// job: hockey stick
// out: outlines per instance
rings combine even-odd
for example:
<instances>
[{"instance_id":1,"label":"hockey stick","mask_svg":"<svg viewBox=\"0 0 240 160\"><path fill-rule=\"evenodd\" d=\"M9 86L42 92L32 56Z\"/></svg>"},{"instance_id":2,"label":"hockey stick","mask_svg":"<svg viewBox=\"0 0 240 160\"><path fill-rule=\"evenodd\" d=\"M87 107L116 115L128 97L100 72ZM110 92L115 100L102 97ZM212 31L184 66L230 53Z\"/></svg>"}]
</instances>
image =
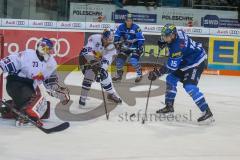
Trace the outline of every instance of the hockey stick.
<instances>
[{"instance_id":1,"label":"hockey stick","mask_svg":"<svg viewBox=\"0 0 240 160\"><path fill-rule=\"evenodd\" d=\"M47 134L53 133L56 132L62 131L68 128L69 128L70 124L69 122L65 122L58 125L54 127L48 129L43 127L38 124L39 123L35 121L25 114L19 111L13 107L12 108L9 104L2 100L0 100L0 104L1 103L8 107L18 116L28 121L42 131Z\"/></svg>"},{"instance_id":2,"label":"hockey stick","mask_svg":"<svg viewBox=\"0 0 240 160\"><path fill-rule=\"evenodd\" d=\"M105 112L107 121L108 119L109 121L109 114L107 108L105 97L104 91L101 83L100 82L101 88L101 90L104 104Z\"/></svg>"},{"instance_id":3,"label":"hockey stick","mask_svg":"<svg viewBox=\"0 0 240 160\"><path fill-rule=\"evenodd\" d=\"M153 79L152 81L151 79L149 88L148 92L146 105L145 110L144 117L142 119L142 124L144 124L146 120L147 116L148 104L151 90L152 84ZM158 60L160 53L160 47L158 50L158 55L156 59L156 64L158 61ZM156 68L156 66L154 66L154 71Z\"/></svg>"}]
</instances>

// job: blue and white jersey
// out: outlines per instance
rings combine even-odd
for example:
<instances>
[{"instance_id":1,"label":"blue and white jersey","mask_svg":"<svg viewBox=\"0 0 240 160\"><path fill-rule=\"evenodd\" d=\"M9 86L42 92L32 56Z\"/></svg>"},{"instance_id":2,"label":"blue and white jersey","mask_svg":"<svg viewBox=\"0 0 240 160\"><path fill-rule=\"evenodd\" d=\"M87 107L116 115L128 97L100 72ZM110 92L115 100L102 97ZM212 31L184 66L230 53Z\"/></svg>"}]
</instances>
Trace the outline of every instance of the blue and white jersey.
<instances>
[{"instance_id":1,"label":"blue and white jersey","mask_svg":"<svg viewBox=\"0 0 240 160\"><path fill-rule=\"evenodd\" d=\"M132 48L141 48L143 46L145 39L141 30L139 26L138 25L133 23L131 27L132 28L127 28L126 24L124 23L120 25L117 29L115 33L114 41L116 42L121 40L121 38L122 38L127 41L132 41L134 42L131 47Z\"/></svg>"},{"instance_id":2,"label":"blue and white jersey","mask_svg":"<svg viewBox=\"0 0 240 160\"><path fill-rule=\"evenodd\" d=\"M174 71L178 69L184 71L190 68L197 66L207 58L207 55L205 51L202 46L202 44L194 41L184 32L185 31L180 30L178 31L177 32L177 36L175 40L170 44L168 44L169 54L169 56L166 67L171 71Z\"/></svg>"}]
</instances>

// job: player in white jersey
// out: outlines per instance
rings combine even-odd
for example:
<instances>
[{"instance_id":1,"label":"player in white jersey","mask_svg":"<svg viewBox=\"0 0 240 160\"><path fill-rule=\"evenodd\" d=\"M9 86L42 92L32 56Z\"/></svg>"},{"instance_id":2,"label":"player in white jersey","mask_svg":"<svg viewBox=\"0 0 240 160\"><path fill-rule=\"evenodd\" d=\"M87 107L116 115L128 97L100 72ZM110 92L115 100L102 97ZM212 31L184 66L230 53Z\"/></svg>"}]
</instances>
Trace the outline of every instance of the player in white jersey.
<instances>
[{"instance_id":1,"label":"player in white jersey","mask_svg":"<svg viewBox=\"0 0 240 160\"><path fill-rule=\"evenodd\" d=\"M79 104L83 106L85 105L89 89L90 90L92 82L96 80L96 81L101 83L102 86L108 94L107 98L112 101L116 103L121 103L122 101L118 95L116 93L113 87L110 75L107 70L109 65L111 65L112 62L117 53L115 47L113 43L113 33L111 30L105 29L102 34L95 34L90 36L86 45L81 51L79 57L79 62L81 70L84 75L84 78L82 84L81 96L80 97Z\"/></svg>"},{"instance_id":2,"label":"player in white jersey","mask_svg":"<svg viewBox=\"0 0 240 160\"><path fill-rule=\"evenodd\" d=\"M58 83L58 78L56 72L57 64L52 54L53 52L53 43L49 39L45 38L41 38L37 45L37 50L28 49L24 51L18 53L14 53L0 60L0 74L4 73L8 73L6 87L7 92L12 99L12 100L7 101L9 105L24 113L34 120L40 124L42 124L41 119L48 119L50 114L50 102L43 97L39 88L39 85L43 83L46 88L48 93L52 96L60 99L63 105L69 102L69 96L68 89L60 86ZM2 114L2 118L17 118L16 125L21 125L25 122L14 114L9 107L5 106L0 106L0 113Z\"/></svg>"}]
</instances>

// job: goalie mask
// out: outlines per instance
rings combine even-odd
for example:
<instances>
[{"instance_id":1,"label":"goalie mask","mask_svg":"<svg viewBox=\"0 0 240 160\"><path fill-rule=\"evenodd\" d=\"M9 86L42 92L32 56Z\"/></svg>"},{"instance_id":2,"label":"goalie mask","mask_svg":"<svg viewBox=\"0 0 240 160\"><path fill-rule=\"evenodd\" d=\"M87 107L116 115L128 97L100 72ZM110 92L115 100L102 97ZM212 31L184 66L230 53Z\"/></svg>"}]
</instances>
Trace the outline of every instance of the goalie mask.
<instances>
[{"instance_id":1,"label":"goalie mask","mask_svg":"<svg viewBox=\"0 0 240 160\"><path fill-rule=\"evenodd\" d=\"M43 57L44 61L47 61L50 57L51 54L53 54L53 45L52 41L46 38L42 38L38 43L37 45L37 49L39 56Z\"/></svg>"}]
</instances>

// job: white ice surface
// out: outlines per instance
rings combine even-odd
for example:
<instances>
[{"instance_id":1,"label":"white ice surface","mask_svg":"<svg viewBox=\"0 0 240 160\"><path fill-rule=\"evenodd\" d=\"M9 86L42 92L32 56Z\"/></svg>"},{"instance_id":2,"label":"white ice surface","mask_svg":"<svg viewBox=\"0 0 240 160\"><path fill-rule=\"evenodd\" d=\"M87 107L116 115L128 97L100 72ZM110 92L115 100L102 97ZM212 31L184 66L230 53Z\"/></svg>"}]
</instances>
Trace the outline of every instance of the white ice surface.
<instances>
[{"instance_id":1,"label":"white ice surface","mask_svg":"<svg viewBox=\"0 0 240 160\"><path fill-rule=\"evenodd\" d=\"M109 121L103 116L94 120L82 122L71 122L71 126L68 130L58 133L50 135L46 135L35 128L17 128L13 125L15 121L4 120L0 119L0 160L162 160L240 160L240 77L220 76L203 75L199 85L207 100L214 114L215 124L208 126L200 126L196 124L196 119L200 116L200 112L182 88L180 83L175 105L175 114L189 114L191 109L193 122L170 122L166 121L160 122L148 122L144 125L139 122L121 121L118 115L126 112L131 113L136 113L140 110L144 111L146 98L138 98L136 107L129 107L124 103L111 112ZM164 101L164 96L150 98L149 105L149 112L154 113L159 107L163 107L160 101ZM79 74L75 72L67 78L66 82L75 85L80 85ZM84 112L78 108L78 96L71 97L75 102L71 108L71 112ZM53 112L50 121L58 122L58 119ZM140 88L135 87L131 90L147 90L148 87L144 86ZM53 107L57 102L54 98L50 98ZM94 99L90 104L98 103L102 101ZM94 83L93 87L100 86Z\"/></svg>"}]
</instances>

